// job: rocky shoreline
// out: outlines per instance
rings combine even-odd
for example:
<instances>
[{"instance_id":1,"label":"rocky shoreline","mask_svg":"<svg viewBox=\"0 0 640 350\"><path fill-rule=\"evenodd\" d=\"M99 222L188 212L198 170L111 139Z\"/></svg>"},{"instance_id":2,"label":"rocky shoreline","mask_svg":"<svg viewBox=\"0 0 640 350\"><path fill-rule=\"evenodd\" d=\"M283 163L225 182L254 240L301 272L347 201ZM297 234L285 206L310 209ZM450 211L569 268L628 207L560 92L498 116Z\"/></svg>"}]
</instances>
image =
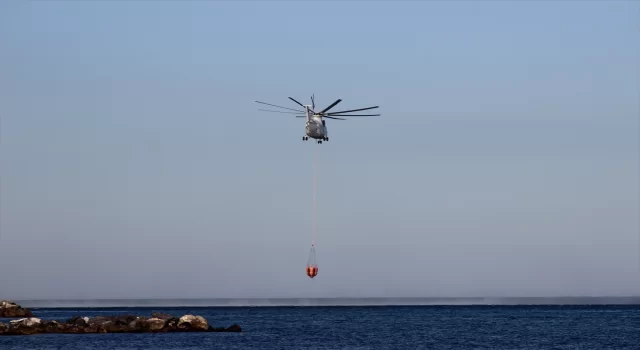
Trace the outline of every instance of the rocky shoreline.
<instances>
[{"instance_id":1,"label":"rocky shoreline","mask_svg":"<svg viewBox=\"0 0 640 350\"><path fill-rule=\"evenodd\" d=\"M0 322L0 335L29 335L47 333L82 334L101 333L155 333L178 332L242 332L241 326L235 324L229 327L212 327L204 317L196 315L184 315L180 317L154 312L151 317L132 315L124 315L89 317L76 316L62 322L54 320L43 320L36 317L28 310L8 301L0 301L0 315L18 315L16 316L0 316L1 317L15 317L28 316L5 323Z\"/></svg>"},{"instance_id":2,"label":"rocky shoreline","mask_svg":"<svg viewBox=\"0 0 640 350\"><path fill-rule=\"evenodd\" d=\"M33 317L33 313L29 310L24 308L12 301L6 300L0 300L0 318L26 317Z\"/></svg>"}]
</instances>

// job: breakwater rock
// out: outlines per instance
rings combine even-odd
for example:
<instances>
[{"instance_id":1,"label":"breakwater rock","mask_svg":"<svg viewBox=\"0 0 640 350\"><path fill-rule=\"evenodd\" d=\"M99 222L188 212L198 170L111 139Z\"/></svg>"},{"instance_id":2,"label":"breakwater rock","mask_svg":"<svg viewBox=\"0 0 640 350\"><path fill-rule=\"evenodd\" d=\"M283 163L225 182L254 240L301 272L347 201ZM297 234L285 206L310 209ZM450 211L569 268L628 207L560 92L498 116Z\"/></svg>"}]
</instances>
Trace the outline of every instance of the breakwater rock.
<instances>
[{"instance_id":1,"label":"breakwater rock","mask_svg":"<svg viewBox=\"0 0 640 350\"><path fill-rule=\"evenodd\" d=\"M28 317L32 317L33 315L30 310L24 308L12 301L6 300L0 300L0 318Z\"/></svg>"},{"instance_id":2,"label":"breakwater rock","mask_svg":"<svg viewBox=\"0 0 640 350\"><path fill-rule=\"evenodd\" d=\"M212 327L204 317L193 315L186 315L179 317L165 314L153 313L151 317L130 315L87 317L74 317L62 322L31 317L13 320L8 323L0 323L0 335L28 335L46 333L80 334L101 333L148 333L171 332L242 332L241 327L236 324L229 327Z\"/></svg>"}]
</instances>

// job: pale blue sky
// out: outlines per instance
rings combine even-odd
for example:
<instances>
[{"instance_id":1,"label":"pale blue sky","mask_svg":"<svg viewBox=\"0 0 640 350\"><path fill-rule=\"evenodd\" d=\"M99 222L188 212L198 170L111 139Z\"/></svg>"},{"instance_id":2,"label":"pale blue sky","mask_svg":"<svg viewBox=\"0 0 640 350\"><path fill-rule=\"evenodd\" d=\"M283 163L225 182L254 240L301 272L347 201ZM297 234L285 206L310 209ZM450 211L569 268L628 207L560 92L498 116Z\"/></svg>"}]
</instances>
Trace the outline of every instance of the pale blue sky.
<instances>
[{"instance_id":1,"label":"pale blue sky","mask_svg":"<svg viewBox=\"0 0 640 350\"><path fill-rule=\"evenodd\" d=\"M0 297L17 298L420 296L637 295L640 290L639 186L640 4L632 1L321 2L141 1L9 1L0 3L0 140L1 144L0 265L4 269ZM382 117L328 122L331 141L320 146L302 142L303 120L284 114L260 113L254 99L295 108L288 95L306 103L313 92L320 107L342 98L341 109L379 105ZM314 148L319 147L317 253L319 277L311 281L303 275L311 238L312 158Z\"/></svg>"}]
</instances>

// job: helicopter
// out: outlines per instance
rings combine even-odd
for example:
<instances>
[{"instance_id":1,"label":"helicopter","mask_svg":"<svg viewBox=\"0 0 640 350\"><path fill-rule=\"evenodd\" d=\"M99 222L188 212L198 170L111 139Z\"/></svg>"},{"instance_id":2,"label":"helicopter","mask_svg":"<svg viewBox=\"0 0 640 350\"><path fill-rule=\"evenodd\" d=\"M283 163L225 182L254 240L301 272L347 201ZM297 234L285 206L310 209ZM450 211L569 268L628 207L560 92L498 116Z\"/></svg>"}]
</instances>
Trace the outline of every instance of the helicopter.
<instances>
[{"instance_id":1,"label":"helicopter","mask_svg":"<svg viewBox=\"0 0 640 350\"><path fill-rule=\"evenodd\" d=\"M368 110L378 108L378 106L349 110L328 113L328 111L342 101L340 98L327 107L320 111L315 112L315 100L314 93L311 97L311 105L304 105L291 97L288 98L302 107L305 110L294 109L271 104L259 101L254 102L293 111L294 112L259 109L261 111L290 114L296 114L296 118L306 118L305 131L305 135L301 137L303 141L307 141L311 138L316 140L319 145L324 141L329 141L328 130L324 118L338 120L348 120L340 117L356 117L379 116L381 114L360 114L350 115L345 113ZM305 115L300 115L302 113Z\"/></svg>"}]
</instances>

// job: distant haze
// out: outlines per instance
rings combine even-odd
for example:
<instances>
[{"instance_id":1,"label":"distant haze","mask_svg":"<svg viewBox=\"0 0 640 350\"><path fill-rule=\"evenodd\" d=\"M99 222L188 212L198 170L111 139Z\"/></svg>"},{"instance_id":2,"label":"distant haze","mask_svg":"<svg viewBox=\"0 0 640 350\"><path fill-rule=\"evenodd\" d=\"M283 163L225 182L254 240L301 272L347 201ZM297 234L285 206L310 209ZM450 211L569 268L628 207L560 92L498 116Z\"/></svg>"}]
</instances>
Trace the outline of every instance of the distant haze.
<instances>
[{"instance_id":1,"label":"distant haze","mask_svg":"<svg viewBox=\"0 0 640 350\"><path fill-rule=\"evenodd\" d=\"M85 299L77 300L71 299L53 300L49 299L27 300L17 300L21 306L28 308L80 308L163 307L270 307L347 306L403 306L407 305L416 306L474 306L481 305L500 306L523 305L640 305L640 297L511 297L507 298L483 297L472 297L470 298L228 298L206 299Z\"/></svg>"},{"instance_id":2,"label":"distant haze","mask_svg":"<svg viewBox=\"0 0 640 350\"><path fill-rule=\"evenodd\" d=\"M0 5L0 299L28 299L321 297L640 296L639 138L640 128L640 3L631 1L503 2L373 2L89 1L4 1ZM254 99L294 108L289 95L306 104L313 92L320 109L341 98L335 111L377 105L382 116L328 122L330 141L320 145L301 141L305 121L292 115L260 112ZM313 147L318 149L317 240L318 276L312 280L303 273L311 244Z\"/></svg>"}]
</instances>

